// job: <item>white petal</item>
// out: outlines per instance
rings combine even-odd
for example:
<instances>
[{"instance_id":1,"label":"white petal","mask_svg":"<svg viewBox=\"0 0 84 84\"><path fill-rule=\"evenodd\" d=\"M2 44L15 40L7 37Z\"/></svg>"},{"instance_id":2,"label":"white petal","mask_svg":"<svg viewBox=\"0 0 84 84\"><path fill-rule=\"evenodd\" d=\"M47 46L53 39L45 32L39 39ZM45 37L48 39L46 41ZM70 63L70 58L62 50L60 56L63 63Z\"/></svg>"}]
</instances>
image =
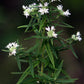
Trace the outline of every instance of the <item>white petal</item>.
<instances>
[{"instance_id":1,"label":"white petal","mask_svg":"<svg viewBox=\"0 0 84 84\"><path fill-rule=\"evenodd\" d=\"M62 10L63 6L61 5L59 5L57 6L58 10Z\"/></svg>"},{"instance_id":2,"label":"white petal","mask_svg":"<svg viewBox=\"0 0 84 84\"><path fill-rule=\"evenodd\" d=\"M67 11L63 12L63 15L68 16L72 14L68 11L70 10L65 10Z\"/></svg>"},{"instance_id":3,"label":"white petal","mask_svg":"<svg viewBox=\"0 0 84 84\"><path fill-rule=\"evenodd\" d=\"M58 33L57 35L54 31L53 33L53 37L57 38L57 37Z\"/></svg>"},{"instance_id":4,"label":"white petal","mask_svg":"<svg viewBox=\"0 0 84 84\"><path fill-rule=\"evenodd\" d=\"M76 36L80 36L81 35L80 32L77 32Z\"/></svg>"},{"instance_id":5,"label":"white petal","mask_svg":"<svg viewBox=\"0 0 84 84\"><path fill-rule=\"evenodd\" d=\"M10 54L15 56L16 54L16 50L13 50L13 52L10 52L12 53Z\"/></svg>"},{"instance_id":6,"label":"white petal","mask_svg":"<svg viewBox=\"0 0 84 84\"><path fill-rule=\"evenodd\" d=\"M49 27L45 28L47 31L50 31L50 27L48 26Z\"/></svg>"},{"instance_id":7,"label":"white petal","mask_svg":"<svg viewBox=\"0 0 84 84\"><path fill-rule=\"evenodd\" d=\"M27 7L23 5L22 7L25 11L26 8Z\"/></svg>"},{"instance_id":8,"label":"white petal","mask_svg":"<svg viewBox=\"0 0 84 84\"><path fill-rule=\"evenodd\" d=\"M45 2L44 5L44 6L48 6L49 3Z\"/></svg>"},{"instance_id":9,"label":"white petal","mask_svg":"<svg viewBox=\"0 0 84 84\"><path fill-rule=\"evenodd\" d=\"M57 1L61 2L61 0L59 0Z\"/></svg>"},{"instance_id":10,"label":"white petal","mask_svg":"<svg viewBox=\"0 0 84 84\"><path fill-rule=\"evenodd\" d=\"M81 41L83 39L80 37L81 36L77 37L78 41Z\"/></svg>"},{"instance_id":11,"label":"white petal","mask_svg":"<svg viewBox=\"0 0 84 84\"><path fill-rule=\"evenodd\" d=\"M40 2L38 7L43 7L43 6Z\"/></svg>"},{"instance_id":12,"label":"white petal","mask_svg":"<svg viewBox=\"0 0 84 84\"><path fill-rule=\"evenodd\" d=\"M55 29L55 27L53 26L51 26L51 30L54 31Z\"/></svg>"}]
</instances>

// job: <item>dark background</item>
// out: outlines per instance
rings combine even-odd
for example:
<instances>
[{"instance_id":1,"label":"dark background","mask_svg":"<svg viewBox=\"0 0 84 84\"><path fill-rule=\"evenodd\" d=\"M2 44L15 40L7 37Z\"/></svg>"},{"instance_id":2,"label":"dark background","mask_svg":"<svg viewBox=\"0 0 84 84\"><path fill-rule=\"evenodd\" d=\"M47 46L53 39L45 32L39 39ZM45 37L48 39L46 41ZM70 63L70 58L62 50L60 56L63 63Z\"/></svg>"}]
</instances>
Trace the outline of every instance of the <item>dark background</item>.
<instances>
[{"instance_id":1,"label":"dark background","mask_svg":"<svg viewBox=\"0 0 84 84\"><path fill-rule=\"evenodd\" d=\"M22 7L23 3L25 5L30 3L36 0L0 0L0 84L16 84L17 79L18 81L19 76L17 75L12 75L9 73L13 72L18 71L17 65L15 60L14 57L8 57L8 53L5 53L1 51L1 50L5 48L6 45L10 42L11 42L15 41L19 39L21 45L22 44L23 46L27 46L31 43L27 42L24 42L24 39L26 35L29 36L27 35L29 34L24 34L24 29L17 29L17 27L21 25L28 24L28 19L25 18L25 16L23 16L23 12ZM74 48L79 58L80 59L75 59L71 52L72 51L68 51L64 52L62 58L65 60L64 65L65 68L71 77L76 77L80 79L75 83L78 84L84 84L84 40L78 43L78 44L74 46ZM62 0L62 3L59 4L63 4L64 8L67 9L67 8L71 10L70 11L72 15L69 17L64 19L65 21L66 22L70 24L76 28L74 29L65 29L67 30L67 34L69 35L73 33L76 33L76 31L80 31L82 35L82 39L84 35L83 31L84 33L84 0Z\"/></svg>"}]
</instances>

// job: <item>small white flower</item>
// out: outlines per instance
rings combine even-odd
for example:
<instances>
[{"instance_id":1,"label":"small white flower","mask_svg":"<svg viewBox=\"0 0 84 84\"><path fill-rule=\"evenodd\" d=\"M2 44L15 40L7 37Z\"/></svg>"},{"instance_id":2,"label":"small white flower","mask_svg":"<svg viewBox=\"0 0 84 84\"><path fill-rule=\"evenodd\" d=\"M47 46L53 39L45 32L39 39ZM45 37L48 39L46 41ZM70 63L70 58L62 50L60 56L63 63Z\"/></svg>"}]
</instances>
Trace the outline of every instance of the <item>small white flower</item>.
<instances>
[{"instance_id":1,"label":"small white flower","mask_svg":"<svg viewBox=\"0 0 84 84\"><path fill-rule=\"evenodd\" d=\"M62 5L58 5L57 8L58 10L62 10L63 8L63 6Z\"/></svg>"},{"instance_id":2,"label":"small white flower","mask_svg":"<svg viewBox=\"0 0 84 84\"><path fill-rule=\"evenodd\" d=\"M44 5L46 7L47 7L49 3L45 2Z\"/></svg>"},{"instance_id":3,"label":"small white flower","mask_svg":"<svg viewBox=\"0 0 84 84\"><path fill-rule=\"evenodd\" d=\"M30 7L29 9L28 7L25 11L24 9L24 12L23 12L26 17L26 18L30 15L31 11Z\"/></svg>"},{"instance_id":4,"label":"small white flower","mask_svg":"<svg viewBox=\"0 0 84 84\"><path fill-rule=\"evenodd\" d=\"M51 0L51 2L57 1L57 0ZM58 0L60 3L62 1Z\"/></svg>"},{"instance_id":5,"label":"small white flower","mask_svg":"<svg viewBox=\"0 0 84 84\"><path fill-rule=\"evenodd\" d=\"M47 28L45 28L48 32L47 33L48 37L53 37L57 38L58 33L57 35L55 32L55 27L53 26L52 25L50 29L49 25Z\"/></svg>"},{"instance_id":6,"label":"small white flower","mask_svg":"<svg viewBox=\"0 0 84 84\"><path fill-rule=\"evenodd\" d=\"M44 5L40 3L39 4L38 8L39 7L38 13L39 12L40 12L42 16L43 15L47 13L49 13L49 9L47 7L49 3L45 2Z\"/></svg>"},{"instance_id":7,"label":"small white flower","mask_svg":"<svg viewBox=\"0 0 84 84\"><path fill-rule=\"evenodd\" d=\"M43 6L40 2L38 7L43 7Z\"/></svg>"},{"instance_id":8,"label":"small white flower","mask_svg":"<svg viewBox=\"0 0 84 84\"><path fill-rule=\"evenodd\" d=\"M10 43L5 47L9 49L9 56L14 55L15 57L16 53L17 46L18 47L20 46L15 42L11 42L13 43Z\"/></svg>"},{"instance_id":9,"label":"small white flower","mask_svg":"<svg viewBox=\"0 0 84 84\"><path fill-rule=\"evenodd\" d=\"M68 11L70 10L65 10L67 11L63 12L63 15L68 16L72 14Z\"/></svg>"},{"instance_id":10,"label":"small white flower","mask_svg":"<svg viewBox=\"0 0 84 84\"><path fill-rule=\"evenodd\" d=\"M82 40L80 32L77 32L76 35L74 33L71 38L76 41L79 40L77 41L81 41Z\"/></svg>"},{"instance_id":11,"label":"small white flower","mask_svg":"<svg viewBox=\"0 0 84 84\"><path fill-rule=\"evenodd\" d=\"M24 10L28 8L28 7L23 5L22 7Z\"/></svg>"},{"instance_id":12,"label":"small white flower","mask_svg":"<svg viewBox=\"0 0 84 84\"><path fill-rule=\"evenodd\" d=\"M61 15L67 16L71 15L71 14L68 9L65 11L63 11L63 6L62 5L58 5L57 8L59 10Z\"/></svg>"},{"instance_id":13,"label":"small white flower","mask_svg":"<svg viewBox=\"0 0 84 84\"><path fill-rule=\"evenodd\" d=\"M25 6L23 5L22 7L24 11L23 10L23 14L27 17L26 18L31 15L30 14L30 13L36 11L34 10L38 10L37 9L36 3L32 3L34 4L30 4L29 6Z\"/></svg>"},{"instance_id":14,"label":"small white flower","mask_svg":"<svg viewBox=\"0 0 84 84\"><path fill-rule=\"evenodd\" d=\"M41 82L37 81L35 82L39 83Z\"/></svg>"},{"instance_id":15,"label":"small white flower","mask_svg":"<svg viewBox=\"0 0 84 84\"><path fill-rule=\"evenodd\" d=\"M47 14L45 13L49 13L48 9L49 10L50 9L44 8L39 8L39 11L37 11L41 13L41 15Z\"/></svg>"}]
</instances>

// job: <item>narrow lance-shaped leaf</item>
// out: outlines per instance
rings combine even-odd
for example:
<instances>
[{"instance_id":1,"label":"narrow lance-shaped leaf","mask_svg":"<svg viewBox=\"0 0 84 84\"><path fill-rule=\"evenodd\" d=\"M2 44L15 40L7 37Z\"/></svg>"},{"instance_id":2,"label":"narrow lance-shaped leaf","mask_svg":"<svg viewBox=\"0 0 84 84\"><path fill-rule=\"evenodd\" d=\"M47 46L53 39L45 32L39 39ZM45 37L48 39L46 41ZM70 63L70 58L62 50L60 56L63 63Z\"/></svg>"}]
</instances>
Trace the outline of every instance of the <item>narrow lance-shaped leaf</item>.
<instances>
[{"instance_id":1,"label":"narrow lance-shaped leaf","mask_svg":"<svg viewBox=\"0 0 84 84\"><path fill-rule=\"evenodd\" d=\"M78 59L78 57L75 52L71 44L70 47L70 48L74 56Z\"/></svg>"},{"instance_id":2,"label":"narrow lance-shaped leaf","mask_svg":"<svg viewBox=\"0 0 84 84\"><path fill-rule=\"evenodd\" d=\"M41 31L45 23L46 19L44 16L42 20L40 23L39 33Z\"/></svg>"},{"instance_id":3,"label":"narrow lance-shaped leaf","mask_svg":"<svg viewBox=\"0 0 84 84\"><path fill-rule=\"evenodd\" d=\"M55 69L54 58L52 52L50 48L50 47L49 43L46 43L45 48L46 46L47 53L52 64Z\"/></svg>"},{"instance_id":4,"label":"narrow lance-shaped leaf","mask_svg":"<svg viewBox=\"0 0 84 84\"><path fill-rule=\"evenodd\" d=\"M31 28L32 24L33 19L32 17L25 31L26 33L29 28L30 26Z\"/></svg>"},{"instance_id":5,"label":"narrow lance-shaped leaf","mask_svg":"<svg viewBox=\"0 0 84 84\"><path fill-rule=\"evenodd\" d=\"M29 53L34 51L39 45L39 43L35 43L37 44L27 50L26 53Z\"/></svg>"},{"instance_id":6,"label":"narrow lance-shaped leaf","mask_svg":"<svg viewBox=\"0 0 84 84\"><path fill-rule=\"evenodd\" d=\"M22 74L24 72L11 72L11 74Z\"/></svg>"},{"instance_id":7,"label":"narrow lance-shaped leaf","mask_svg":"<svg viewBox=\"0 0 84 84\"><path fill-rule=\"evenodd\" d=\"M34 38L43 39L47 39L49 37L41 36L32 36L27 38L24 40L28 40Z\"/></svg>"},{"instance_id":8,"label":"narrow lance-shaped leaf","mask_svg":"<svg viewBox=\"0 0 84 84\"><path fill-rule=\"evenodd\" d=\"M27 28L29 26L27 25L23 25L21 26L17 27L19 28Z\"/></svg>"},{"instance_id":9,"label":"narrow lance-shaped leaf","mask_svg":"<svg viewBox=\"0 0 84 84\"><path fill-rule=\"evenodd\" d=\"M51 43L50 41L50 47L54 56L56 57L57 60L58 58L56 51L54 47Z\"/></svg>"},{"instance_id":10,"label":"narrow lance-shaped leaf","mask_svg":"<svg viewBox=\"0 0 84 84\"><path fill-rule=\"evenodd\" d=\"M34 68L31 56L30 55L29 59L30 71L33 78L34 78Z\"/></svg>"},{"instance_id":11,"label":"narrow lance-shaped leaf","mask_svg":"<svg viewBox=\"0 0 84 84\"><path fill-rule=\"evenodd\" d=\"M66 80L61 79L56 81L58 83L68 84L66 83L73 83L78 79L64 79Z\"/></svg>"},{"instance_id":12,"label":"narrow lance-shaped leaf","mask_svg":"<svg viewBox=\"0 0 84 84\"><path fill-rule=\"evenodd\" d=\"M19 57L20 56L16 56L17 64L20 71L21 71L21 63Z\"/></svg>"},{"instance_id":13,"label":"narrow lance-shaped leaf","mask_svg":"<svg viewBox=\"0 0 84 84\"><path fill-rule=\"evenodd\" d=\"M30 74L30 65L23 73L20 78L16 84L21 84L24 79ZM39 63L40 62L36 62L34 65L35 68Z\"/></svg>"},{"instance_id":14,"label":"narrow lance-shaped leaf","mask_svg":"<svg viewBox=\"0 0 84 84\"><path fill-rule=\"evenodd\" d=\"M55 74L54 79L55 81L57 79L60 74L62 70L63 63L63 59L58 67L58 71L57 69L54 74Z\"/></svg>"},{"instance_id":15,"label":"narrow lance-shaped leaf","mask_svg":"<svg viewBox=\"0 0 84 84\"><path fill-rule=\"evenodd\" d=\"M44 73L43 73L39 71L39 72L41 75L42 76L46 79L48 80L52 80L54 78L52 78Z\"/></svg>"}]
</instances>

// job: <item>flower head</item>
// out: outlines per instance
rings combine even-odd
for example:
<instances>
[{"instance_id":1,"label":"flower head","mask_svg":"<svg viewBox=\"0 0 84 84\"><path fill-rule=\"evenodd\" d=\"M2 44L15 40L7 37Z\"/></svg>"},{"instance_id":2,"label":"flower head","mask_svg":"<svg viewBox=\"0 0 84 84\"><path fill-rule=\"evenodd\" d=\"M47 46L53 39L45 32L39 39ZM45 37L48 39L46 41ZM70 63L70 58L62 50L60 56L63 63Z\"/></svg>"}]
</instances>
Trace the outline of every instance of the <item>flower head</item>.
<instances>
[{"instance_id":1,"label":"flower head","mask_svg":"<svg viewBox=\"0 0 84 84\"><path fill-rule=\"evenodd\" d=\"M71 15L71 14L68 9L64 12L63 11L63 15L67 16Z\"/></svg>"},{"instance_id":2,"label":"flower head","mask_svg":"<svg viewBox=\"0 0 84 84\"><path fill-rule=\"evenodd\" d=\"M59 10L61 15L67 16L71 15L71 14L68 9L65 11L63 11L63 6L62 5L58 5L57 8Z\"/></svg>"},{"instance_id":3,"label":"flower head","mask_svg":"<svg viewBox=\"0 0 84 84\"><path fill-rule=\"evenodd\" d=\"M48 9L49 10L50 9L44 8L39 8L39 11L37 11L41 13L41 15L47 14L45 13L49 13Z\"/></svg>"},{"instance_id":4,"label":"flower head","mask_svg":"<svg viewBox=\"0 0 84 84\"><path fill-rule=\"evenodd\" d=\"M28 5L30 6L25 6L23 5L22 7L24 11L23 10L23 14L27 17L26 18L31 15L29 14L37 9L36 4L37 3L33 3L33 4Z\"/></svg>"},{"instance_id":5,"label":"flower head","mask_svg":"<svg viewBox=\"0 0 84 84\"><path fill-rule=\"evenodd\" d=\"M59 35L55 33L55 29L54 26L51 26L51 28L48 26L49 27L45 28L47 31L48 38L49 37L53 37L57 38L57 35Z\"/></svg>"},{"instance_id":6,"label":"flower head","mask_svg":"<svg viewBox=\"0 0 84 84\"><path fill-rule=\"evenodd\" d=\"M5 47L9 49L9 56L14 55L15 57L16 53L17 46L18 47L20 46L15 42L11 42L13 43L10 43Z\"/></svg>"},{"instance_id":7,"label":"flower head","mask_svg":"<svg viewBox=\"0 0 84 84\"><path fill-rule=\"evenodd\" d=\"M39 3L39 7L38 5L39 9L38 12L42 13L40 14L43 15L47 13L49 13L49 9L47 8L49 3L45 2L44 4Z\"/></svg>"},{"instance_id":8,"label":"flower head","mask_svg":"<svg viewBox=\"0 0 84 84\"><path fill-rule=\"evenodd\" d=\"M51 0L51 2L57 1L57 0ZM62 1L58 0L60 3Z\"/></svg>"},{"instance_id":9,"label":"flower head","mask_svg":"<svg viewBox=\"0 0 84 84\"><path fill-rule=\"evenodd\" d=\"M82 40L80 32L77 32L76 35L74 33L71 38L76 41L79 40L77 41L81 41Z\"/></svg>"}]
</instances>

